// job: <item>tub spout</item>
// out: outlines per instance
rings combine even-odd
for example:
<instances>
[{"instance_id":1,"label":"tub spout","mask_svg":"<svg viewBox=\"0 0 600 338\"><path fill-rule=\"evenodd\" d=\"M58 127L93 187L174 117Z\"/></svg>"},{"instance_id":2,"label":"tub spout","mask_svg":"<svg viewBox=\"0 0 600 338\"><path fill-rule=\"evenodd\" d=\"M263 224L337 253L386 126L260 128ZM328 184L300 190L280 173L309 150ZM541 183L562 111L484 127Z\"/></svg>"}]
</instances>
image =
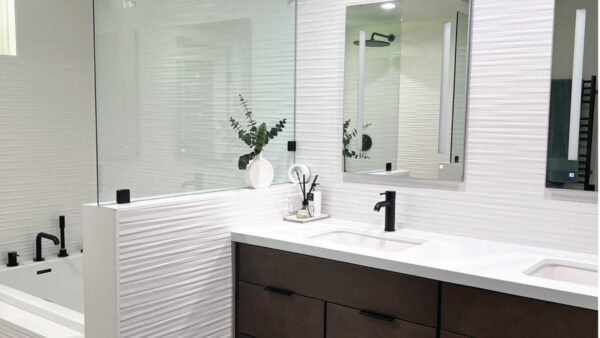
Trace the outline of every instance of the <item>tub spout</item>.
<instances>
[{"instance_id":1,"label":"tub spout","mask_svg":"<svg viewBox=\"0 0 600 338\"><path fill-rule=\"evenodd\" d=\"M58 245L60 242L58 238L56 236L41 232L37 234L36 239L36 254L34 260L35 261L42 261L46 260L42 256L42 251L41 242L42 238L48 239L52 241L53 241L54 245Z\"/></svg>"}]
</instances>

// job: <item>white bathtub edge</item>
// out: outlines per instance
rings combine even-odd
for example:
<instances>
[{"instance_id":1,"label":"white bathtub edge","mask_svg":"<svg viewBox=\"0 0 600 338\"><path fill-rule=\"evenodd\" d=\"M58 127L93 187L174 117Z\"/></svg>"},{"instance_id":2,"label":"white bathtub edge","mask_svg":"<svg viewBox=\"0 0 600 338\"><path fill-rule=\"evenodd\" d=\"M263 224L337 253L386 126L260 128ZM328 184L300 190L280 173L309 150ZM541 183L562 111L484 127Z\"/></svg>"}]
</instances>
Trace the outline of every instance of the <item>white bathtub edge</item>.
<instances>
[{"instance_id":1,"label":"white bathtub edge","mask_svg":"<svg viewBox=\"0 0 600 338\"><path fill-rule=\"evenodd\" d=\"M33 314L27 311L7 303L0 302L0 329L4 333L13 333L19 336L23 336L35 338L82 338L85 336L82 333L61 325L50 320ZM10 332L4 332L8 330Z\"/></svg>"},{"instance_id":2,"label":"white bathtub edge","mask_svg":"<svg viewBox=\"0 0 600 338\"><path fill-rule=\"evenodd\" d=\"M22 310L22 312L27 313L38 318L42 318L54 323L58 326L80 333L83 337L84 329L84 318L83 314L59 305L47 301L10 287L0 284L0 302ZM6 316L0 311L0 319Z\"/></svg>"}]
</instances>

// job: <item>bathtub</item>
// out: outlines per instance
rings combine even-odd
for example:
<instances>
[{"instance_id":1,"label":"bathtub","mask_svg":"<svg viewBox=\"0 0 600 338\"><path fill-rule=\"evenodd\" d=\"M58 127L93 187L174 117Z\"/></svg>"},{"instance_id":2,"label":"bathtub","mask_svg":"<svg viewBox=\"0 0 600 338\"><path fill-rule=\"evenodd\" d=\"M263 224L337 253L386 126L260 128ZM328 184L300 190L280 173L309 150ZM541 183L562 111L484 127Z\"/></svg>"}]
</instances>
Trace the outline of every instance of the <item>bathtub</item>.
<instances>
[{"instance_id":1,"label":"bathtub","mask_svg":"<svg viewBox=\"0 0 600 338\"><path fill-rule=\"evenodd\" d=\"M29 337L68 338L83 337L84 329L83 304L83 283L82 254L73 254L65 258L49 258L43 262L28 261L17 267L9 268L4 267L0 268L0 338L9 337Z\"/></svg>"}]
</instances>

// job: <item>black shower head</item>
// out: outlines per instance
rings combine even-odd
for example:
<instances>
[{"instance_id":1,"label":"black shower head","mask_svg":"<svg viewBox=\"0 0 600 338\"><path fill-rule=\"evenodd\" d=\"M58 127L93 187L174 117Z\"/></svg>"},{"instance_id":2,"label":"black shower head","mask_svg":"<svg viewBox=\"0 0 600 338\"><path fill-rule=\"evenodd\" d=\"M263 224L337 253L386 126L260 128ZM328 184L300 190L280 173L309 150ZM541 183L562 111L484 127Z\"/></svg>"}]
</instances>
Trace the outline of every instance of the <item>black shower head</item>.
<instances>
[{"instance_id":1,"label":"black shower head","mask_svg":"<svg viewBox=\"0 0 600 338\"><path fill-rule=\"evenodd\" d=\"M373 34L372 32L371 38L367 40L365 40L365 43L366 47L386 47L390 45L390 43L394 41L395 37L393 34L385 35L378 33L374 32ZM375 36L385 37L388 40L386 41L375 40ZM354 41L354 45L358 46L360 41L356 40L358 41Z\"/></svg>"}]
</instances>

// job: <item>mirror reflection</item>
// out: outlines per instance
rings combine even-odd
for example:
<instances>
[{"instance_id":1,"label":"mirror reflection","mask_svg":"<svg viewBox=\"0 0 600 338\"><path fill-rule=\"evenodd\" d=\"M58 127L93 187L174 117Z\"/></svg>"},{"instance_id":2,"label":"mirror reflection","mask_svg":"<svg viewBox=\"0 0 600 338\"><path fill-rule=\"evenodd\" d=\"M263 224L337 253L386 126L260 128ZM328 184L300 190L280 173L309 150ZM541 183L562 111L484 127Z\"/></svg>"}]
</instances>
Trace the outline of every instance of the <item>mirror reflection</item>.
<instances>
[{"instance_id":1,"label":"mirror reflection","mask_svg":"<svg viewBox=\"0 0 600 338\"><path fill-rule=\"evenodd\" d=\"M550 93L546 187L580 190L597 191L597 122L596 115L597 79L597 11L597 0L555 0L555 10L552 63L552 72Z\"/></svg>"},{"instance_id":2,"label":"mirror reflection","mask_svg":"<svg viewBox=\"0 0 600 338\"><path fill-rule=\"evenodd\" d=\"M469 2L464 0L406 0L393 1L346 7L346 38L343 135L343 170L347 173L374 175L386 175L395 177L461 181L463 176L469 30Z\"/></svg>"}]
</instances>

